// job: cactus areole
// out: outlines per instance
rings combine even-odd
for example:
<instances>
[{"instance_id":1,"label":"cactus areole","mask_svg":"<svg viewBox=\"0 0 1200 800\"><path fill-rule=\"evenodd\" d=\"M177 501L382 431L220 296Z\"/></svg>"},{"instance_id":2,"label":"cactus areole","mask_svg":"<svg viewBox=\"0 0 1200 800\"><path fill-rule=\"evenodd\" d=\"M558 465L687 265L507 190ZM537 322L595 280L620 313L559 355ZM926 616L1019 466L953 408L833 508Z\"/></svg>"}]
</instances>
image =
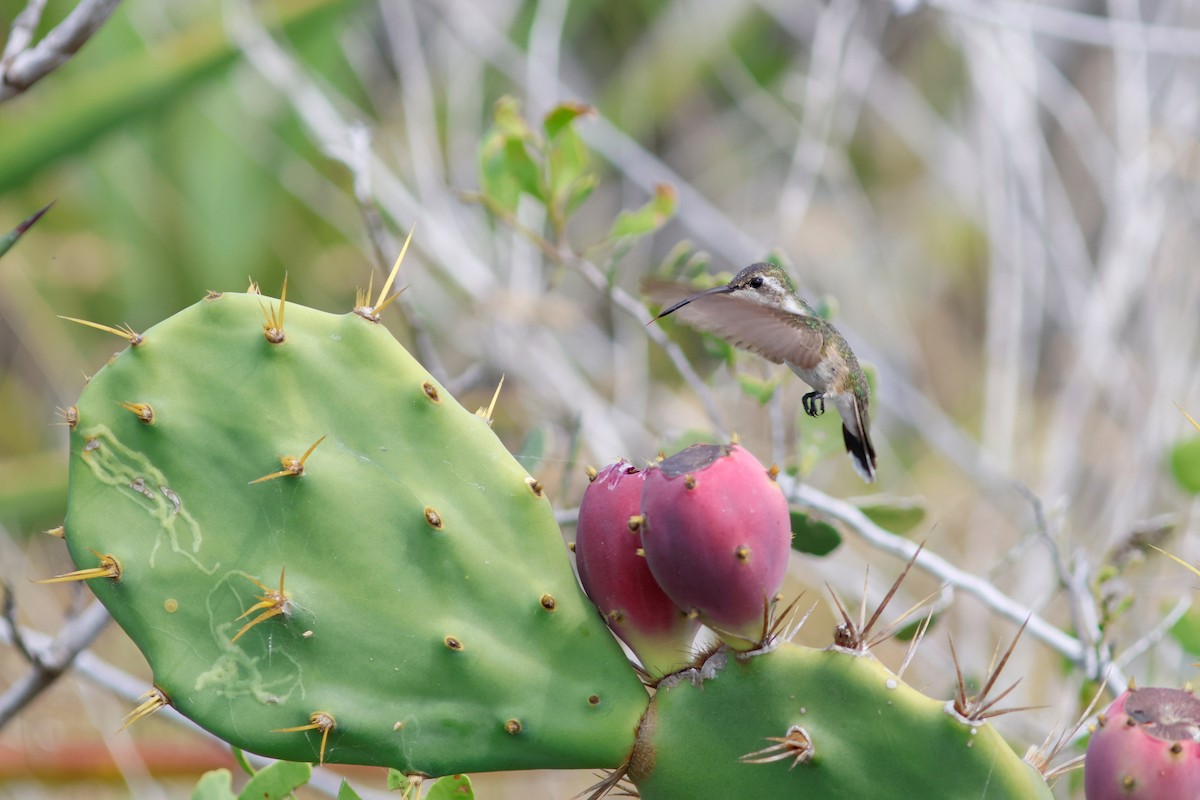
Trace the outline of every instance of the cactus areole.
<instances>
[{"instance_id":1,"label":"cactus areole","mask_svg":"<svg viewBox=\"0 0 1200 800\"><path fill-rule=\"evenodd\" d=\"M430 775L506 769L617 766L626 755L648 695L576 582L548 499L481 418L463 408L381 325L360 315L318 312L255 294L214 294L147 331L95 374L78 401L71 443L66 543L89 585L151 663L155 686L143 712L168 703L223 739L250 751L282 759L384 765Z\"/></svg>"},{"instance_id":2,"label":"cactus areole","mask_svg":"<svg viewBox=\"0 0 1200 800\"><path fill-rule=\"evenodd\" d=\"M1089 742L1084 766L1084 781L1087 800L1192 800L1200 797L1200 701L1190 691L1151 687L1128 690L1119 696L1098 720Z\"/></svg>"},{"instance_id":3,"label":"cactus areole","mask_svg":"<svg viewBox=\"0 0 1200 800\"><path fill-rule=\"evenodd\" d=\"M791 529L786 497L767 469L740 445L696 444L668 458L647 473L641 497L643 547L649 568L657 582L677 605L697 615L735 649L750 649L762 641L767 613L781 587L790 553Z\"/></svg>"}]
</instances>

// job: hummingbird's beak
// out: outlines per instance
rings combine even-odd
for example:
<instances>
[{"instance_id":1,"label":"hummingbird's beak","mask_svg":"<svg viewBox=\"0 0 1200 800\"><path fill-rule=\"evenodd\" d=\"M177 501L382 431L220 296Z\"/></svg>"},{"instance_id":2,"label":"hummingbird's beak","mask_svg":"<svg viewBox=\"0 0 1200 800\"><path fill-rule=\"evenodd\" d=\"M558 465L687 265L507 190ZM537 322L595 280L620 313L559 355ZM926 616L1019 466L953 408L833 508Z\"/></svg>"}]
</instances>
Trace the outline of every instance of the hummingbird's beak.
<instances>
[{"instance_id":1,"label":"hummingbird's beak","mask_svg":"<svg viewBox=\"0 0 1200 800\"><path fill-rule=\"evenodd\" d=\"M729 293L733 291L733 286L727 284L715 287L692 295L674 304L668 308L660 312L654 319L657 320L669 315L680 308L702 297L716 294Z\"/></svg>"}]
</instances>

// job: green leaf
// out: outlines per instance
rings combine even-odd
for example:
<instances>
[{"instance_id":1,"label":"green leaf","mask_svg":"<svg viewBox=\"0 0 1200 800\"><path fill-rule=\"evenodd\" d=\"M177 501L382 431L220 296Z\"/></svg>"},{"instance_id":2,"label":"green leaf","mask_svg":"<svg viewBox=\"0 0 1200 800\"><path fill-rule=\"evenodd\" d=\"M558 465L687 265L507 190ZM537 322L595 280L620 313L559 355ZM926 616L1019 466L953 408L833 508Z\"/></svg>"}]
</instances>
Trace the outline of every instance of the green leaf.
<instances>
[{"instance_id":1,"label":"green leaf","mask_svg":"<svg viewBox=\"0 0 1200 800\"><path fill-rule=\"evenodd\" d=\"M344 778L340 785L336 800L361 800L360 796L348 783Z\"/></svg>"},{"instance_id":2,"label":"green leaf","mask_svg":"<svg viewBox=\"0 0 1200 800\"><path fill-rule=\"evenodd\" d=\"M49 210L54 201L53 201L19 224L11 231L0 238L0 256L2 256L15 244L17 240Z\"/></svg>"},{"instance_id":3,"label":"green leaf","mask_svg":"<svg viewBox=\"0 0 1200 800\"><path fill-rule=\"evenodd\" d=\"M248 760L245 753L242 749L235 747L231 747L233 757L238 766L249 776L255 775L257 771Z\"/></svg>"},{"instance_id":4,"label":"green leaf","mask_svg":"<svg viewBox=\"0 0 1200 800\"><path fill-rule=\"evenodd\" d=\"M1187 438L1179 442L1172 448L1169 459L1171 472L1177 482L1183 489L1192 494L1200 494L1200 436Z\"/></svg>"},{"instance_id":5,"label":"green leaf","mask_svg":"<svg viewBox=\"0 0 1200 800\"><path fill-rule=\"evenodd\" d=\"M545 203L546 201L546 192L541 182L540 170L529 153L525 142L519 139L510 138L505 142L504 155L505 167L515 180L521 190Z\"/></svg>"},{"instance_id":6,"label":"green leaf","mask_svg":"<svg viewBox=\"0 0 1200 800\"><path fill-rule=\"evenodd\" d=\"M772 398L779 384L778 380L774 378L766 379L761 379L738 372L737 378L743 393L754 399L761 405L766 405Z\"/></svg>"},{"instance_id":7,"label":"green leaf","mask_svg":"<svg viewBox=\"0 0 1200 800\"><path fill-rule=\"evenodd\" d=\"M389 791L400 790L407 788L410 782L409 777L395 768L389 768L387 772L386 786Z\"/></svg>"},{"instance_id":8,"label":"green leaf","mask_svg":"<svg viewBox=\"0 0 1200 800\"><path fill-rule=\"evenodd\" d=\"M260 770L246 784L239 796L239 800L281 800L309 781L312 773L312 765L307 763L277 761Z\"/></svg>"},{"instance_id":9,"label":"green leaf","mask_svg":"<svg viewBox=\"0 0 1200 800\"><path fill-rule=\"evenodd\" d=\"M883 496L874 498L867 502L859 505L859 509L877 525L895 534L904 534L915 528L925 519L926 511L923 500L919 498L903 498Z\"/></svg>"},{"instance_id":10,"label":"green leaf","mask_svg":"<svg viewBox=\"0 0 1200 800\"><path fill-rule=\"evenodd\" d=\"M191 796L192 800L233 800L235 796L232 791L231 774L228 769L221 768L207 772L198 781Z\"/></svg>"},{"instance_id":11,"label":"green leaf","mask_svg":"<svg viewBox=\"0 0 1200 800\"><path fill-rule=\"evenodd\" d=\"M829 523L815 519L803 512L792 510L790 513L793 536L792 541L792 548L800 552L806 553L817 556L827 555L839 546L842 540L840 533Z\"/></svg>"},{"instance_id":12,"label":"green leaf","mask_svg":"<svg viewBox=\"0 0 1200 800\"><path fill-rule=\"evenodd\" d=\"M498 206L510 212L514 212L520 197L521 189L515 177L510 171L507 156L507 138L491 130L481 142L478 155L480 187L483 194Z\"/></svg>"},{"instance_id":13,"label":"green leaf","mask_svg":"<svg viewBox=\"0 0 1200 800\"><path fill-rule=\"evenodd\" d=\"M1171 636L1178 643L1192 656L1200 655L1200 607L1193 606L1172 626L1169 632Z\"/></svg>"},{"instance_id":14,"label":"green leaf","mask_svg":"<svg viewBox=\"0 0 1200 800\"><path fill-rule=\"evenodd\" d=\"M590 153L582 138L572 125L560 130L549 144L546 154L548 193L551 203L566 211L578 206L594 187L598 179L588 171Z\"/></svg>"},{"instance_id":15,"label":"green leaf","mask_svg":"<svg viewBox=\"0 0 1200 800\"><path fill-rule=\"evenodd\" d=\"M425 800L474 800L474 795L469 776L460 774L442 777L435 782L427 794Z\"/></svg>"},{"instance_id":16,"label":"green leaf","mask_svg":"<svg viewBox=\"0 0 1200 800\"><path fill-rule=\"evenodd\" d=\"M400 790L400 800L416 800L419 796L423 778L416 776L409 776L394 768L389 768L387 774L387 790L392 791Z\"/></svg>"},{"instance_id":17,"label":"green leaf","mask_svg":"<svg viewBox=\"0 0 1200 800\"><path fill-rule=\"evenodd\" d=\"M599 184L599 176L593 173L587 173L578 178L570 188L565 210L567 217L580 207L592 193Z\"/></svg>"},{"instance_id":18,"label":"green leaf","mask_svg":"<svg viewBox=\"0 0 1200 800\"><path fill-rule=\"evenodd\" d=\"M547 194L541 176L541 170L530 149L539 147L537 138L521 116L519 104L513 97L503 96L493 105L493 122L481 141L478 157L481 189L494 203L510 212L514 212L521 193L525 192L545 203Z\"/></svg>"},{"instance_id":19,"label":"green leaf","mask_svg":"<svg viewBox=\"0 0 1200 800\"><path fill-rule=\"evenodd\" d=\"M574 102L566 102L557 106L547 113L543 121L543 127L548 141L553 141L559 133L573 123L577 118L594 116L595 111L592 107L585 104Z\"/></svg>"},{"instance_id":20,"label":"green leaf","mask_svg":"<svg viewBox=\"0 0 1200 800\"><path fill-rule=\"evenodd\" d=\"M493 106L493 128L505 138L533 142L536 138L521 114L519 102L511 96L506 95L498 99Z\"/></svg>"},{"instance_id":21,"label":"green leaf","mask_svg":"<svg viewBox=\"0 0 1200 800\"><path fill-rule=\"evenodd\" d=\"M639 209L632 211L622 211L615 221L607 237L610 242L626 237L637 237L644 236L657 230L674 214L677 204L677 191L669 184L657 184L653 198Z\"/></svg>"}]
</instances>

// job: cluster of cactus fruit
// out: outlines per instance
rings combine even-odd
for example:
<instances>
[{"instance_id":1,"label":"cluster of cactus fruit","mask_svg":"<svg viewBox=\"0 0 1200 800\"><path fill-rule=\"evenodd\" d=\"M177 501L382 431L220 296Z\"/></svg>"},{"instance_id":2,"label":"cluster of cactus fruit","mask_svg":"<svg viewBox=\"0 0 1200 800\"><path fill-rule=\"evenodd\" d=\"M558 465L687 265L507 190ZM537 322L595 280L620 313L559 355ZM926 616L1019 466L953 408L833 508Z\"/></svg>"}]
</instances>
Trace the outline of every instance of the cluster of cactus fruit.
<instances>
[{"instance_id":1,"label":"cluster of cactus fruit","mask_svg":"<svg viewBox=\"0 0 1200 800\"><path fill-rule=\"evenodd\" d=\"M167 704L239 748L281 759L389 766L412 776L538 768L606 768L614 771L596 793L628 780L645 799L802 795L831 798L1049 798L1046 782L983 719L919 694L872 656L863 630L821 651L795 645L783 631L775 605L791 551L788 503L774 475L740 445L696 445L642 470L623 460L598 472L584 494L575 543L582 593L543 487L505 450L484 413L467 411L378 323L385 293L339 316L263 297L254 288L248 293L215 293L143 333L114 329L128 344L93 377L66 417L72 431L65 540L78 569L59 580L84 579L146 656L155 680L131 722ZM639 655L643 672L634 671L605 623ZM703 622L717 638L694 653L691 643Z\"/></svg>"},{"instance_id":2,"label":"cluster of cactus fruit","mask_svg":"<svg viewBox=\"0 0 1200 800\"><path fill-rule=\"evenodd\" d=\"M597 606L614 632L630 646L649 675L655 679L686 665L692 659L691 646L702 621L734 649L752 649L764 641L769 617L785 575L791 539L789 507L773 476L754 456L738 445L695 444L641 472L624 459L595 474L581 501L575 541L576 562L583 589Z\"/></svg>"}]
</instances>

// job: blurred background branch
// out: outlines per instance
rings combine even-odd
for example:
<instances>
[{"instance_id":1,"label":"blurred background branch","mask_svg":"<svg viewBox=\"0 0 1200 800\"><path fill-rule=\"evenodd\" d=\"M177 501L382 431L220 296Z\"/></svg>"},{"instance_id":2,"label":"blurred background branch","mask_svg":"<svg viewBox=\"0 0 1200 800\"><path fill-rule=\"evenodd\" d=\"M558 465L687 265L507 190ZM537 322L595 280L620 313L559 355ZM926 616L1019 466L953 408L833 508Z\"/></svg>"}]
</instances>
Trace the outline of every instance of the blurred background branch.
<instances>
[{"instance_id":1,"label":"blurred background branch","mask_svg":"<svg viewBox=\"0 0 1200 800\"><path fill-rule=\"evenodd\" d=\"M0 62L0 102L23 92L72 57L104 23L119 4L121 0L82 0L66 17L35 44L33 40L46 4L46 0L29 0L26 6L13 20Z\"/></svg>"}]
</instances>

